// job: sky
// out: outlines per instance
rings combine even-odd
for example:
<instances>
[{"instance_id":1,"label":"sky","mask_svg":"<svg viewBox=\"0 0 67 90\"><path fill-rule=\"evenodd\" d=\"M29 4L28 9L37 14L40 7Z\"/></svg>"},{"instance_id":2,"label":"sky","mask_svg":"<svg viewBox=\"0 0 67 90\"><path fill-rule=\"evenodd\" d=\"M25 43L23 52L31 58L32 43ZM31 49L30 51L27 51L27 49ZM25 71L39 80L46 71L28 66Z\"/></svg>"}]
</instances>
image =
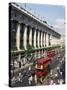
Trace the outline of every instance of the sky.
<instances>
[{"instance_id":1,"label":"sky","mask_svg":"<svg viewBox=\"0 0 67 90\"><path fill-rule=\"evenodd\" d=\"M65 7L62 5L55 5L41 4L37 4L23 3L19 3L19 5L27 9L28 10L29 10L36 16L43 20L47 21L48 25L52 26L56 29L54 30L56 31L61 34L63 34L61 35L65 34Z\"/></svg>"}]
</instances>

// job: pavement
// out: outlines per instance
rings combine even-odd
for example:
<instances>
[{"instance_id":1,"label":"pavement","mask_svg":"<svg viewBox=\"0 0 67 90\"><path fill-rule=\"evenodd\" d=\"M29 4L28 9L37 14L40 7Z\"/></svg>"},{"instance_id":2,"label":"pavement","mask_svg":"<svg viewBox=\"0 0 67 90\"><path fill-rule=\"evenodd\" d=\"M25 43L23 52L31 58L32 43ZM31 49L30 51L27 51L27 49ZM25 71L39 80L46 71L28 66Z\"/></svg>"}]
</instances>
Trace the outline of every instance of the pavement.
<instances>
[{"instance_id":1,"label":"pavement","mask_svg":"<svg viewBox=\"0 0 67 90\"><path fill-rule=\"evenodd\" d=\"M23 66L22 67L15 70L14 69L14 73L15 73L24 69L32 65L34 63L30 63L28 64L27 64ZM13 73L13 70L10 72Z\"/></svg>"}]
</instances>

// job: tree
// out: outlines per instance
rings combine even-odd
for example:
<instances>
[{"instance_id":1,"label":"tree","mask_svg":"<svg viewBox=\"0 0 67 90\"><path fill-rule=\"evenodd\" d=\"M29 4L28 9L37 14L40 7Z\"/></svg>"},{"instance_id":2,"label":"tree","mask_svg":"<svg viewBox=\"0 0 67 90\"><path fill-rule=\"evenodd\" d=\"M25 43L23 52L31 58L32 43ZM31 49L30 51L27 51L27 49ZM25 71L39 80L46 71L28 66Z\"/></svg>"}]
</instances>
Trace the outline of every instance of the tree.
<instances>
[{"instance_id":1,"label":"tree","mask_svg":"<svg viewBox=\"0 0 67 90\"><path fill-rule=\"evenodd\" d=\"M27 50L25 52L25 56L28 62L32 62L34 59L34 55L32 54L33 50L33 47L30 45L28 45Z\"/></svg>"}]
</instances>

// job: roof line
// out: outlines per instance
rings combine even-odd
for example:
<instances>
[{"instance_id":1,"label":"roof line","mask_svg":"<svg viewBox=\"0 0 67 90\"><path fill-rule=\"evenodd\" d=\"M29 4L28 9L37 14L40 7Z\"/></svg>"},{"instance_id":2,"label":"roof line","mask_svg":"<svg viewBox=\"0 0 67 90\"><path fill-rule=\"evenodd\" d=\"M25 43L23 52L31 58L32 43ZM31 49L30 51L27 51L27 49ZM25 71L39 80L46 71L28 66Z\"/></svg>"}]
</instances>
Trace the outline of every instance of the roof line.
<instances>
[{"instance_id":1,"label":"roof line","mask_svg":"<svg viewBox=\"0 0 67 90\"><path fill-rule=\"evenodd\" d=\"M43 23L43 21L38 18L30 12L22 7L21 8L18 4L14 3L11 3L11 5L12 5L18 9L22 12L23 12L37 21L43 25L44 25L50 29L54 32L60 35L62 35L57 32L55 30L45 23Z\"/></svg>"}]
</instances>

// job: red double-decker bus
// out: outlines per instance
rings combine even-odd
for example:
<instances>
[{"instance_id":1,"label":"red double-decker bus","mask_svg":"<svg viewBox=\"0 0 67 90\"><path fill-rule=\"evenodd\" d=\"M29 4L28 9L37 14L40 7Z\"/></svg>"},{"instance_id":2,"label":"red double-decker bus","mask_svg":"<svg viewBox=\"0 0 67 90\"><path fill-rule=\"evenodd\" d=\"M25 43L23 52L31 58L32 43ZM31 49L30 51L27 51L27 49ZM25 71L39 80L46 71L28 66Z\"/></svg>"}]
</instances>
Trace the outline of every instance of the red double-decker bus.
<instances>
[{"instance_id":1,"label":"red double-decker bus","mask_svg":"<svg viewBox=\"0 0 67 90\"><path fill-rule=\"evenodd\" d=\"M53 50L49 50L51 51L45 51L47 52L47 56L45 57L40 58L36 59L35 63L36 63L34 67L34 70L31 71L35 71L31 74L36 75L37 79L38 82L39 80L42 84L43 79L44 81L45 76L47 76L47 75L50 71L50 66L49 68L50 64L51 60L52 62L52 58L55 54L55 51Z\"/></svg>"},{"instance_id":2,"label":"red double-decker bus","mask_svg":"<svg viewBox=\"0 0 67 90\"><path fill-rule=\"evenodd\" d=\"M45 77L49 72L49 68L48 65L50 64L51 60L51 59L52 58L48 57L43 58L45 57L41 58L40 58L36 60L35 70L35 74L37 77L37 81L38 79L41 83Z\"/></svg>"}]
</instances>

